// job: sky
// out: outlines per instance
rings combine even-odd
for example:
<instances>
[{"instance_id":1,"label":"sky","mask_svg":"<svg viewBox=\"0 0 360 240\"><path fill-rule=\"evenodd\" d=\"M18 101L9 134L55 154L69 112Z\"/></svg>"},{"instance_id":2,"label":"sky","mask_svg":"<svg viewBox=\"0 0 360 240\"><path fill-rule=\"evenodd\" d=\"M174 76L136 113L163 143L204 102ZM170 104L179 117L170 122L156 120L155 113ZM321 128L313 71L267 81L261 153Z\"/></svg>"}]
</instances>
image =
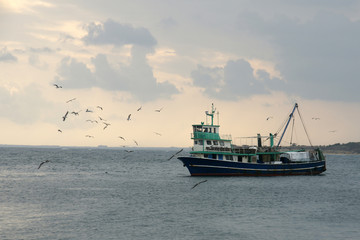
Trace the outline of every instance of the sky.
<instances>
[{"instance_id":1,"label":"sky","mask_svg":"<svg viewBox=\"0 0 360 240\"><path fill-rule=\"evenodd\" d=\"M353 0L272 0L182 0L133 0L129 1L109 0L94 1L90 0L0 0L0 144L35 145L137 147L189 147L193 144L191 138L192 125L207 121L205 111L211 110L212 103L216 108L215 123L221 125L219 134L230 134L235 144L255 144L254 138L242 138L279 132L296 102L300 112L291 123L282 144L325 145L360 141L360 93L360 2Z\"/></svg>"}]
</instances>

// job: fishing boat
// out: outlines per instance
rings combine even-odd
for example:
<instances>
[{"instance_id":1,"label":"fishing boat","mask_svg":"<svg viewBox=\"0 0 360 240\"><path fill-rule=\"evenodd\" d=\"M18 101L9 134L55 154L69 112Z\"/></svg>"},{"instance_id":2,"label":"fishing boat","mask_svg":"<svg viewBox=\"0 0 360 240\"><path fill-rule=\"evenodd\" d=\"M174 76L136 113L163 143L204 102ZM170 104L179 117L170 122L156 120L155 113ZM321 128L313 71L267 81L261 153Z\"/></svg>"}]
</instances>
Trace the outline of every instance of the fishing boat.
<instances>
[{"instance_id":1,"label":"fishing boat","mask_svg":"<svg viewBox=\"0 0 360 240\"><path fill-rule=\"evenodd\" d=\"M263 137L258 133L254 138L258 145L239 145L233 144L231 135L220 135L219 129L220 125L214 123L214 115L216 110L212 104L212 111L205 111L207 121L210 116L210 122L192 125L193 131L191 135L193 142L193 146L189 156L182 156L178 158L189 171L192 176L276 176L299 175L315 175L323 173L326 169L326 159L321 149L313 147L310 141L311 147L306 150L303 148L298 149L284 148L280 145L282 141L289 124L293 118L296 109L303 124L297 102L284 122L284 126L279 130L283 130L280 137L279 132ZM263 144L264 141L269 142L268 147ZM304 124L306 135L308 135ZM277 144L273 143L278 140Z\"/></svg>"}]
</instances>

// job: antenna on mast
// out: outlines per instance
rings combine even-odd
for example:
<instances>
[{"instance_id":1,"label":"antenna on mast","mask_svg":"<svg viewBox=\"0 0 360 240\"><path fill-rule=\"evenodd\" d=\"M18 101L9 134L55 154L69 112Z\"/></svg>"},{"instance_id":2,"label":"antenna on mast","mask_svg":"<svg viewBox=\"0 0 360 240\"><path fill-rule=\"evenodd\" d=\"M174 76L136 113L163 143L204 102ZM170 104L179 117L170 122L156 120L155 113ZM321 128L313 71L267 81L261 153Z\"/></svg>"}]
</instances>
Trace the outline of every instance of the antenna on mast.
<instances>
[{"instance_id":1,"label":"antenna on mast","mask_svg":"<svg viewBox=\"0 0 360 240\"><path fill-rule=\"evenodd\" d=\"M213 125L213 122L214 114L216 110L216 108L214 108L214 104L212 102L212 109L210 114L208 111L205 112L207 116L210 116L211 118L211 125Z\"/></svg>"}]
</instances>

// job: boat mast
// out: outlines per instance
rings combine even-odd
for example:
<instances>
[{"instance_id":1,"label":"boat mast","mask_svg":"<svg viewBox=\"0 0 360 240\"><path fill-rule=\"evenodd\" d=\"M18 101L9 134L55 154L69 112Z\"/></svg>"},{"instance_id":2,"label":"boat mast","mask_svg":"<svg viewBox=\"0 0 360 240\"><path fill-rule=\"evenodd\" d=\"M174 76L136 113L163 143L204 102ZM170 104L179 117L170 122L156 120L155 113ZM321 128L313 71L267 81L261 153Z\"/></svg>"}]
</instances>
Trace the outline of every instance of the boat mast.
<instances>
[{"instance_id":1,"label":"boat mast","mask_svg":"<svg viewBox=\"0 0 360 240\"><path fill-rule=\"evenodd\" d=\"M291 121L292 118L296 108L298 108L298 104L296 102L295 105L290 115L289 114L289 118L287 122L284 130L279 141L277 145L277 149L279 147L283 137L286 131L290 121Z\"/></svg>"},{"instance_id":2,"label":"boat mast","mask_svg":"<svg viewBox=\"0 0 360 240\"><path fill-rule=\"evenodd\" d=\"M207 116L210 116L211 118L211 125L213 125L213 122L214 114L216 110L214 107L214 105L212 102L212 109L210 114L208 111L205 112Z\"/></svg>"}]
</instances>

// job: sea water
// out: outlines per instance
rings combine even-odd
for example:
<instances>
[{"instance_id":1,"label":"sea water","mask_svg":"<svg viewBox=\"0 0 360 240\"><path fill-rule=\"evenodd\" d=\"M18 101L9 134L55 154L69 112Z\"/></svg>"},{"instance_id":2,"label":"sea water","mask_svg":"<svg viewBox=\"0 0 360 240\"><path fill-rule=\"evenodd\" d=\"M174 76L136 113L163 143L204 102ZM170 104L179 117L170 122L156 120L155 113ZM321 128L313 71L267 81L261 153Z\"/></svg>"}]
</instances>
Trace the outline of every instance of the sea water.
<instances>
[{"instance_id":1,"label":"sea water","mask_svg":"<svg viewBox=\"0 0 360 240\"><path fill-rule=\"evenodd\" d=\"M302 239L306 240L333 239L360 239L360 155L327 155L327 172L317 176L255 177L191 177L180 161L175 158L167 160L180 149L133 149L133 153L121 149L0 147L0 239L186 239ZM191 189L195 184L203 180L207 181ZM43 164L38 170L39 163L47 160L51 161ZM187 155L186 150L179 155Z\"/></svg>"}]
</instances>

